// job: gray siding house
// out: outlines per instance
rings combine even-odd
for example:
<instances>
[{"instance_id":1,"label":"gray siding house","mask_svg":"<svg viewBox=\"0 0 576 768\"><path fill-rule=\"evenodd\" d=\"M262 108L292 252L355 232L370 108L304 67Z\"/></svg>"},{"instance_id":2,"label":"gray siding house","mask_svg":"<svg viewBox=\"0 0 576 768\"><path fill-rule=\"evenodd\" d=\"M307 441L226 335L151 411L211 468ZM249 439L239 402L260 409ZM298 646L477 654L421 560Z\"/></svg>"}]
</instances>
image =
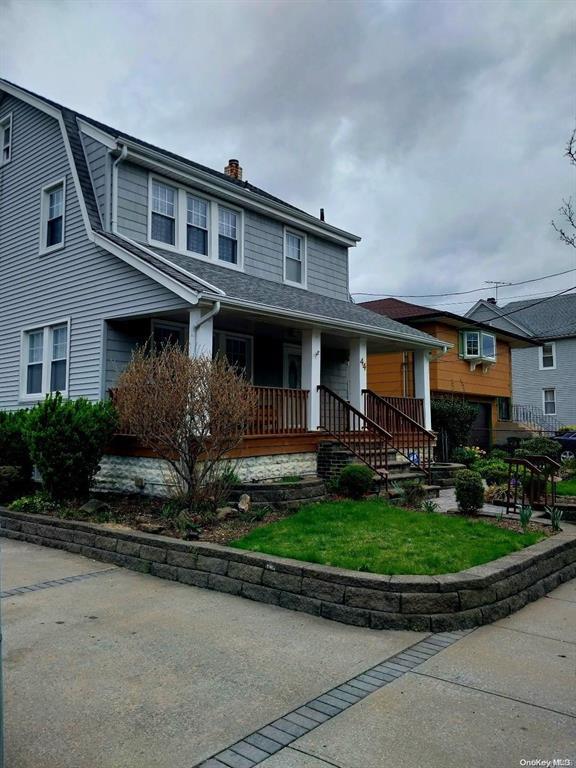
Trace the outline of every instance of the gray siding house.
<instances>
[{"instance_id":1,"label":"gray siding house","mask_svg":"<svg viewBox=\"0 0 576 768\"><path fill-rule=\"evenodd\" d=\"M546 429L552 430L558 427L576 424L576 294L566 294L543 301L535 299L512 302L501 307L491 301L480 301L468 312L467 316L505 330L521 334L539 343L539 346L512 350L512 375L514 420L525 423L540 424Z\"/></svg>"},{"instance_id":2,"label":"gray siding house","mask_svg":"<svg viewBox=\"0 0 576 768\"><path fill-rule=\"evenodd\" d=\"M301 210L244 181L238 161L231 161L221 173L139 140L0 79L0 409L29 407L52 391L61 390L67 397L106 398L136 346L152 338L178 340L192 355L224 353L246 373L260 393L263 410L272 389L282 392L280 411L261 419L261 436L317 431L321 420L319 385L323 386L361 410L368 352L415 351L419 397L424 404L423 419L429 428L428 354L443 344L430 336L353 304L349 295L349 250L361 239ZM268 450L258 445L259 456Z\"/></svg>"}]
</instances>

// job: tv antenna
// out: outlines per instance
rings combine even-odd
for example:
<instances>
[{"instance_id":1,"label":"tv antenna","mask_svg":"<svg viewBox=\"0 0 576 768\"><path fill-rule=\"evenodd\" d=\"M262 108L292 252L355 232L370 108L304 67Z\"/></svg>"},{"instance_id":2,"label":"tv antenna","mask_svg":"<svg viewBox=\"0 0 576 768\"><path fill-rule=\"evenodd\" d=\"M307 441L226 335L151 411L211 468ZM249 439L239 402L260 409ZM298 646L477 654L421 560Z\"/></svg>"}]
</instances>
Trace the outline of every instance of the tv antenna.
<instances>
[{"instance_id":1,"label":"tv antenna","mask_svg":"<svg viewBox=\"0 0 576 768\"><path fill-rule=\"evenodd\" d=\"M491 285L495 288L495 300L497 304L498 298L498 291L499 287L504 286L509 286L513 284L511 282L503 281L495 281L487 280L483 283Z\"/></svg>"}]
</instances>

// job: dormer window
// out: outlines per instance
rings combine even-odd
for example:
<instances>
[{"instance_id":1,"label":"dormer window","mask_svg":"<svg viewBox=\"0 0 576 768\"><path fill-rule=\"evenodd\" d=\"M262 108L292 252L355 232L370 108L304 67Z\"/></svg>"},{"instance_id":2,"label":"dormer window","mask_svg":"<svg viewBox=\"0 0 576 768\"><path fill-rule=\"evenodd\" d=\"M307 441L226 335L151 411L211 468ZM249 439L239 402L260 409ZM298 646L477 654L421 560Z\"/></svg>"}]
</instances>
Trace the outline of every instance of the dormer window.
<instances>
[{"instance_id":1,"label":"dormer window","mask_svg":"<svg viewBox=\"0 0 576 768\"><path fill-rule=\"evenodd\" d=\"M192 257L219 263L230 268L240 270L243 265L243 214L241 209L223 204L218 200L198 190L174 184L160 177L149 174L148 243Z\"/></svg>"},{"instance_id":2,"label":"dormer window","mask_svg":"<svg viewBox=\"0 0 576 768\"><path fill-rule=\"evenodd\" d=\"M3 165L11 160L12 150L12 113L0 120L0 148L1 152L0 157L0 165Z\"/></svg>"},{"instance_id":3,"label":"dormer window","mask_svg":"<svg viewBox=\"0 0 576 768\"><path fill-rule=\"evenodd\" d=\"M220 260L226 262L234 264L238 264L238 214L232 210L219 206L219 224L218 255Z\"/></svg>"},{"instance_id":4,"label":"dormer window","mask_svg":"<svg viewBox=\"0 0 576 768\"><path fill-rule=\"evenodd\" d=\"M204 255L208 255L208 203L203 199L187 194L187 250L199 254Z\"/></svg>"},{"instance_id":5,"label":"dormer window","mask_svg":"<svg viewBox=\"0 0 576 768\"><path fill-rule=\"evenodd\" d=\"M301 286L305 285L306 257L306 240L305 236L286 230L285 229L284 252L284 282Z\"/></svg>"},{"instance_id":6,"label":"dormer window","mask_svg":"<svg viewBox=\"0 0 576 768\"><path fill-rule=\"evenodd\" d=\"M152 207L151 230L151 239L155 241L171 245L175 245L176 220L176 201L177 191L172 187L153 180L152 185Z\"/></svg>"}]
</instances>

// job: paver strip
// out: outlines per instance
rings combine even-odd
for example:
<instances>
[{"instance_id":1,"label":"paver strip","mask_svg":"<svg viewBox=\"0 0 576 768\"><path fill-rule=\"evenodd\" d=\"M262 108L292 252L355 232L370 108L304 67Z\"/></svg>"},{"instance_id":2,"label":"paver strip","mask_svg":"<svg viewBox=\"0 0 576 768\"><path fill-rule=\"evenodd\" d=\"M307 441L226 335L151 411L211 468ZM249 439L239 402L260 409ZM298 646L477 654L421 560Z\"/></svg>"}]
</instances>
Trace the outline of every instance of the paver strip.
<instances>
[{"instance_id":1,"label":"paver strip","mask_svg":"<svg viewBox=\"0 0 576 768\"><path fill-rule=\"evenodd\" d=\"M475 630L471 629L431 635L406 649L318 696L194 766L192 768L253 768L317 727L341 713L375 691L403 676L438 653Z\"/></svg>"},{"instance_id":2,"label":"paver strip","mask_svg":"<svg viewBox=\"0 0 576 768\"><path fill-rule=\"evenodd\" d=\"M0 598L2 599L42 590L88 579L117 570L117 568L109 568L87 573L49 580L32 585L11 588L0 592Z\"/></svg>"}]
</instances>

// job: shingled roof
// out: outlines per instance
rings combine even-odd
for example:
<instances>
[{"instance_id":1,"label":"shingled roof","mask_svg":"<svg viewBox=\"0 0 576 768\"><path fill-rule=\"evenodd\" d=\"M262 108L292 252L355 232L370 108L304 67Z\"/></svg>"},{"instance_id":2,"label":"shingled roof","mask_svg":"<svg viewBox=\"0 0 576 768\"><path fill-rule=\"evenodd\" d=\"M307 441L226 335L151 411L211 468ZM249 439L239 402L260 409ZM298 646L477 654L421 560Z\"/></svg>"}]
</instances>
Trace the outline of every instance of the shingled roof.
<instances>
[{"instance_id":1,"label":"shingled roof","mask_svg":"<svg viewBox=\"0 0 576 768\"><path fill-rule=\"evenodd\" d=\"M127 253L202 297L220 300L224 305L253 305L265 312L303 316L317 322L326 320L363 329L367 335L372 331L376 335L434 347L440 346L441 342L426 333L369 310L350 301L340 300L299 288L261 278L198 259L147 245L141 245L122 236L104 230L94 192L81 139L79 120L87 122L109 133L131 139L127 135L18 86L12 86L60 111L74 161L92 232L100 238L99 243L103 245L105 241ZM243 182L136 139L132 139L143 146L147 146L179 161L219 177L229 183L271 200L287 205L281 200L248 183ZM300 209L290 206L295 211L303 213Z\"/></svg>"},{"instance_id":2,"label":"shingled roof","mask_svg":"<svg viewBox=\"0 0 576 768\"><path fill-rule=\"evenodd\" d=\"M541 339L552 338L562 338L576 336L576 293L571 293L552 297L544 301L540 299L515 301L498 308L498 314L505 316L512 311L511 318L519 322L532 332L533 336Z\"/></svg>"}]
</instances>

